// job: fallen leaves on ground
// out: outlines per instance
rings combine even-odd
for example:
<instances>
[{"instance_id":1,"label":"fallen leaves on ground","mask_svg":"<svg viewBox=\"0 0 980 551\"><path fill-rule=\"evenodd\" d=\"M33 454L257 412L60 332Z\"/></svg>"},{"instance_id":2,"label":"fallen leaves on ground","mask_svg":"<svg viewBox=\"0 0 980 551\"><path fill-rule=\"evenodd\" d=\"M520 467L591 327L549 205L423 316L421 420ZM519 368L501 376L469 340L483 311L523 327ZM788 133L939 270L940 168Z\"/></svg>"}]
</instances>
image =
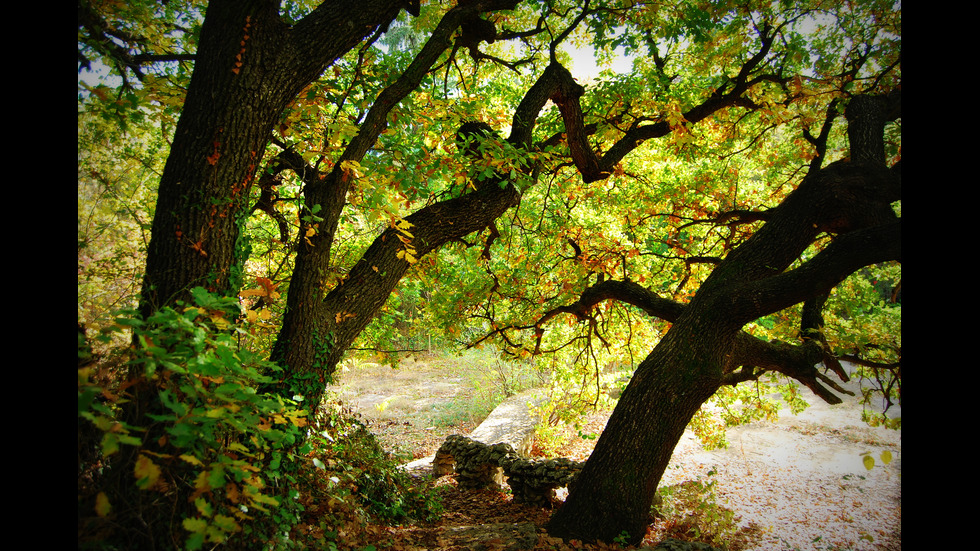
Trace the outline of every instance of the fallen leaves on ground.
<instances>
[{"instance_id":1,"label":"fallen leaves on ground","mask_svg":"<svg viewBox=\"0 0 980 551\"><path fill-rule=\"evenodd\" d=\"M817 475L805 465L742 462L730 464L704 462L701 449L688 443L678 448L662 484L673 484L680 481L711 478L717 481L715 489L718 499L737 514L743 527L739 542L730 542L730 548L757 551L792 549L802 551L833 548L850 549L854 551L888 551L901 549L901 486L895 475L881 469L857 476ZM599 551L623 548L616 545L591 545L576 541L565 542L548 536L544 528L553 511L514 503L506 492L495 490L466 490L458 488L452 476L430 481L441 495L445 509L439 521L430 525L417 525L385 528L388 541L377 548L410 551L470 551L471 547L456 545L446 532L452 527L483 525L495 523L533 523L538 535L538 545L533 549L564 551L570 550ZM684 528L658 519L649 530L642 544L652 546L666 537L684 537L678 532ZM559 449L558 454L577 460L587 459L595 440L574 438ZM608 413L599 412L589 418L582 428L585 433L601 433ZM431 454L439 445L425 442L426 453ZM398 427L390 426L388 437L394 439ZM486 541L488 550L503 548Z\"/></svg>"}]
</instances>

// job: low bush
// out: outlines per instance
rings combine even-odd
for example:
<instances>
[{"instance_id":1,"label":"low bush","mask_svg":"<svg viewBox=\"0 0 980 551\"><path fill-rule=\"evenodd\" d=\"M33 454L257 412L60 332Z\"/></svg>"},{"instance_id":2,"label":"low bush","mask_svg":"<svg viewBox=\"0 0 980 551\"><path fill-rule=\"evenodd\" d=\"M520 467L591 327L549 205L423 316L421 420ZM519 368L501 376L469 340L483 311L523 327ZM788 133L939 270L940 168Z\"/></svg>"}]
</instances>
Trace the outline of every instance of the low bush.
<instances>
[{"instance_id":1,"label":"low bush","mask_svg":"<svg viewBox=\"0 0 980 551\"><path fill-rule=\"evenodd\" d=\"M184 548L192 550L219 545L234 548L276 548L307 547L309 509L315 505L314 495L324 495L328 504L343 503L345 531L322 529L322 541L336 542L356 526L364 528L372 518L385 522L430 518L437 505L421 490L416 490L366 431L337 412L311 415L301 396L285 397L257 391L271 382L279 367L240 347L240 340L248 336L235 322L240 314L236 298L225 299L195 288L193 304L161 309L146 320L128 311L100 339L107 342L120 333L129 332L132 344L124 353L126 366L114 380L97 377L103 370L80 330L78 382L79 454L78 528L80 548Z\"/></svg>"},{"instance_id":2,"label":"low bush","mask_svg":"<svg viewBox=\"0 0 980 551\"><path fill-rule=\"evenodd\" d=\"M664 529L663 537L671 537L687 541L695 541L709 544L714 547L735 551L743 549L754 539L757 529L751 526L743 527L739 525L739 517L730 509L720 503L715 493L716 480L711 478L716 471L710 470L706 481L699 478L658 489L656 498L651 513L663 523Z\"/></svg>"}]
</instances>

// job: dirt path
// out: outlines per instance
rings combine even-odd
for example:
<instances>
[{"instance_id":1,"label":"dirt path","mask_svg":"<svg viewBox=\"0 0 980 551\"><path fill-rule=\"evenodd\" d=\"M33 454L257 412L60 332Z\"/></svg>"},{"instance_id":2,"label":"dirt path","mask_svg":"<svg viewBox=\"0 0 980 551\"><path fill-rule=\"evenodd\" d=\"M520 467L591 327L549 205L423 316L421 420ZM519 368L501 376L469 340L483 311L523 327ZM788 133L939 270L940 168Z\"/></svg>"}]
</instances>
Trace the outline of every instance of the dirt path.
<instances>
[{"instance_id":1,"label":"dirt path","mask_svg":"<svg viewBox=\"0 0 980 551\"><path fill-rule=\"evenodd\" d=\"M705 451L690 431L682 438L661 484L667 486L689 480L714 481L718 500L741 515L741 525L753 523L764 530L763 540L752 548L760 551L851 549L857 551L901 549L901 431L868 427L861 419L861 407L856 398L845 397L845 404L830 406L804 389L802 393L811 406L796 417L784 409L778 422L759 422L729 430L727 450ZM467 434L482 420L479 402L488 398L480 393L478 377L465 366L434 362L404 362L399 369L368 365L342 378L338 390L364 417L369 427L388 446L418 459L434 452L449 433ZM587 459L593 440L575 439L563 448L560 454L579 460ZM583 432L601 432L609 412L596 412ZM866 469L862 460L868 454L877 461L871 470ZM887 450L892 456L891 462L884 466L880 455ZM852 382L844 387L857 393L858 386Z\"/></svg>"},{"instance_id":2,"label":"dirt path","mask_svg":"<svg viewBox=\"0 0 980 551\"><path fill-rule=\"evenodd\" d=\"M489 385L479 383L485 376L483 366L463 358L430 357L422 358L409 357L402 361L397 368L377 363L348 364L341 368L336 384L328 389L354 409L387 449L403 457L415 459L433 454L449 434L469 434L492 411L494 404Z\"/></svg>"}]
</instances>

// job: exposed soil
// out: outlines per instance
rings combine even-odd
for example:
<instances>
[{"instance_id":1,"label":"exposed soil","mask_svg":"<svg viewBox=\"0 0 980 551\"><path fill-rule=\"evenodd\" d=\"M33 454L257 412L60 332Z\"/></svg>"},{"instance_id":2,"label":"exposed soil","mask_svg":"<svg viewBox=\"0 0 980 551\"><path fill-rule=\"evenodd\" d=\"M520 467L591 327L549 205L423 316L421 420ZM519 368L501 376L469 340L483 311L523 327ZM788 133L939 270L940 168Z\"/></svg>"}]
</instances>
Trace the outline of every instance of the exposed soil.
<instances>
[{"instance_id":1,"label":"exposed soil","mask_svg":"<svg viewBox=\"0 0 980 551\"><path fill-rule=\"evenodd\" d=\"M803 388L803 396L812 405L798 416L782 410L779 422L759 422L728 430L729 448L707 452L689 431L679 444L660 486L667 486L691 480L714 481L717 500L741 516L740 525L752 528L754 542L744 550L901 550L901 431L868 427L861 419L861 407L856 398L845 397L845 404L830 406ZM407 460L432 455L450 433L469 434L492 408L486 372L458 360L429 358L422 361L407 359L396 369L376 364L361 364L341 373L335 391L357 411L383 444ZM443 521L430 528L404 528L399 537L416 543L415 549L453 549L440 534L458 525L533 521L544 541L543 524L551 513L514 505L502 491L470 493L454 490L444 492L447 508ZM595 441L575 436L560 450L560 454L577 460L586 460ZM582 433L600 433L610 412L601 410L590 416ZM653 525L644 542L655 543L669 527ZM875 458L875 466L869 471L863 464L864 454ZM885 450L893 457L886 466L881 459ZM454 486L451 476L437 484ZM843 385L856 392L857 383ZM894 408L888 414L901 416Z\"/></svg>"},{"instance_id":2,"label":"exposed soil","mask_svg":"<svg viewBox=\"0 0 980 551\"><path fill-rule=\"evenodd\" d=\"M377 363L361 363L343 367L332 390L358 414L387 450L408 459L417 459L433 454L450 434L469 434L492 411L493 405L490 396L475 387L474 381L483 378L479 371L453 358L428 358L423 362L411 357L400 362L397 368Z\"/></svg>"}]
</instances>

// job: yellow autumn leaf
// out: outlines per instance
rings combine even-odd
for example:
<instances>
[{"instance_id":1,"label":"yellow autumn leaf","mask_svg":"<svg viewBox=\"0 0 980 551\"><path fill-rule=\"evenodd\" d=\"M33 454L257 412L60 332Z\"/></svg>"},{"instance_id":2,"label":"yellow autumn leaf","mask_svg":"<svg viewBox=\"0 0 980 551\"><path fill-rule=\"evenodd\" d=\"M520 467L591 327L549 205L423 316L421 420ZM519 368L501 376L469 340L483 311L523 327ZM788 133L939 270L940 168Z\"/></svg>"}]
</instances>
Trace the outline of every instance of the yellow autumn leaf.
<instances>
[{"instance_id":1,"label":"yellow autumn leaf","mask_svg":"<svg viewBox=\"0 0 980 551\"><path fill-rule=\"evenodd\" d=\"M341 312L335 315L335 323L340 324L348 319L356 317L356 314L350 312Z\"/></svg>"},{"instance_id":2,"label":"yellow autumn leaf","mask_svg":"<svg viewBox=\"0 0 980 551\"><path fill-rule=\"evenodd\" d=\"M183 309L185 313L190 312L195 312L199 315L206 315L208 311L203 308L197 307L187 307Z\"/></svg>"},{"instance_id":3,"label":"yellow autumn leaf","mask_svg":"<svg viewBox=\"0 0 980 551\"><path fill-rule=\"evenodd\" d=\"M149 458L142 454L140 454L134 467L134 474L137 479L137 486L141 489L149 489L156 485L160 475L160 469Z\"/></svg>"},{"instance_id":4,"label":"yellow autumn leaf","mask_svg":"<svg viewBox=\"0 0 980 551\"><path fill-rule=\"evenodd\" d=\"M869 471L873 469L875 461L874 458L869 455L864 455L863 460L862 460L865 467Z\"/></svg>"},{"instance_id":5,"label":"yellow autumn leaf","mask_svg":"<svg viewBox=\"0 0 980 551\"><path fill-rule=\"evenodd\" d=\"M265 296L267 293L267 291L259 286L258 288L246 289L239 292L239 296L243 297L252 296Z\"/></svg>"},{"instance_id":6,"label":"yellow autumn leaf","mask_svg":"<svg viewBox=\"0 0 980 551\"><path fill-rule=\"evenodd\" d=\"M890 463L892 459L892 455L890 451L888 450L884 450L880 455L880 457L882 461L886 465Z\"/></svg>"},{"instance_id":7,"label":"yellow autumn leaf","mask_svg":"<svg viewBox=\"0 0 980 551\"><path fill-rule=\"evenodd\" d=\"M219 330L224 330L228 329L232 324L221 315L216 314L211 316L212 321Z\"/></svg>"},{"instance_id":8,"label":"yellow autumn leaf","mask_svg":"<svg viewBox=\"0 0 980 551\"><path fill-rule=\"evenodd\" d=\"M186 462L196 466L203 466L203 463L199 459L192 455L186 454L181 454L179 457Z\"/></svg>"},{"instance_id":9,"label":"yellow autumn leaf","mask_svg":"<svg viewBox=\"0 0 980 551\"><path fill-rule=\"evenodd\" d=\"M206 517L211 517L213 513L213 506L206 500L200 497L198 497L194 502L197 509L200 514Z\"/></svg>"},{"instance_id":10,"label":"yellow autumn leaf","mask_svg":"<svg viewBox=\"0 0 980 551\"><path fill-rule=\"evenodd\" d=\"M195 495L203 493L211 490L212 488L209 481L210 472L206 470L199 473L195 480L194 486L196 491Z\"/></svg>"},{"instance_id":11,"label":"yellow autumn leaf","mask_svg":"<svg viewBox=\"0 0 980 551\"><path fill-rule=\"evenodd\" d=\"M259 493L250 493L249 496L252 500L253 506L259 503L272 505L273 506L278 506L279 504L278 500L272 497Z\"/></svg>"},{"instance_id":12,"label":"yellow autumn leaf","mask_svg":"<svg viewBox=\"0 0 980 551\"><path fill-rule=\"evenodd\" d=\"M96 503L95 508L96 512L99 517L107 517L111 510L111 505L107 497L104 492L100 492L96 497Z\"/></svg>"},{"instance_id":13,"label":"yellow autumn leaf","mask_svg":"<svg viewBox=\"0 0 980 551\"><path fill-rule=\"evenodd\" d=\"M307 425L307 420L304 418L305 412L301 411L296 412L291 412L286 415L292 423L294 425L298 427L303 427Z\"/></svg>"},{"instance_id":14,"label":"yellow autumn leaf","mask_svg":"<svg viewBox=\"0 0 980 551\"><path fill-rule=\"evenodd\" d=\"M356 161L351 160L347 160L340 163L340 168L347 174L356 178L360 178L363 174L360 164Z\"/></svg>"}]
</instances>

